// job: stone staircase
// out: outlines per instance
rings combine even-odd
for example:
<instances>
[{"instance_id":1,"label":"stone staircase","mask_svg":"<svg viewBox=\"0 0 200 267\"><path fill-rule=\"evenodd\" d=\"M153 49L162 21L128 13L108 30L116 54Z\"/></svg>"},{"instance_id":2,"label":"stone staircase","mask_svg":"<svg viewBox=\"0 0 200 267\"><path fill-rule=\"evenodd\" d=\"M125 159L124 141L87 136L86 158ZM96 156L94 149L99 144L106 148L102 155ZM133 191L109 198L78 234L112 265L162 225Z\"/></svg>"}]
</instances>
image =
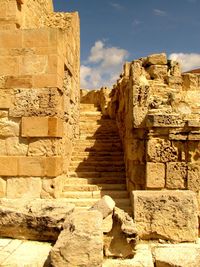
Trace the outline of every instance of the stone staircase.
<instances>
[{"instance_id":1,"label":"stone staircase","mask_svg":"<svg viewBox=\"0 0 200 267\"><path fill-rule=\"evenodd\" d=\"M66 180L63 192L63 197L67 198L70 203L74 203L79 207L89 207L104 195L110 195L115 201L117 206L122 209L131 214L131 208L129 195L126 189L125 168L123 151L117 128L115 121L103 116L101 112L92 104L81 104L80 127L80 138L75 145L69 170L69 176Z\"/></svg>"}]
</instances>

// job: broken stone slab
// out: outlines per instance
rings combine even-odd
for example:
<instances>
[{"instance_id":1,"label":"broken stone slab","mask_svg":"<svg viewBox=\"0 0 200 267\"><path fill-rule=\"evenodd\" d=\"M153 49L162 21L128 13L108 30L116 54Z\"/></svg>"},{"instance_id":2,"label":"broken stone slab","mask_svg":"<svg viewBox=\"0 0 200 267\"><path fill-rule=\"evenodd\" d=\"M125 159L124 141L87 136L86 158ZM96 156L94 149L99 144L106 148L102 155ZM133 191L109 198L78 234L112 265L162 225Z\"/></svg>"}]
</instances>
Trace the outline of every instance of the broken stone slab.
<instances>
[{"instance_id":1,"label":"broken stone slab","mask_svg":"<svg viewBox=\"0 0 200 267\"><path fill-rule=\"evenodd\" d=\"M153 254L155 259L156 267L166 267L164 266L171 267L177 266L180 267L187 267L185 266L191 267L195 267L200 266L200 244L177 244L171 245L164 245L158 246L153 249Z\"/></svg>"},{"instance_id":2,"label":"broken stone slab","mask_svg":"<svg viewBox=\"0 0 200 267\"><path fill-rule=\"evenodd\" d=\"M162 191L132 191L132 200L134 217L134 221L136 225L138 231L138 235L140 239L146 240L155 239L159 239L168 240L172 242L193 242L197 240L198 236L198 208L197 199L195 193L189 190L185 191L164 190Z\"/></svg>"},{"instance_id":3,"label":"broken stone slab","mask_svg":"<svg viewBox=\"0 0 200 267\"><path fill-rule=\"evenodd\" d=\"M6 200L0 199L0 237L7 237L30 240L47 241L56 241L63 227L64 220L73 212L75 206L73 204L69 204L66 199L55 199L51 200L49 199L41 200L43 199L31 200Z\"/></svg>"},{"instance_id":4,"label":"broken stone slab","mask_svg":"<svg viewBox=\"0 0 200 267\"><path fill-rule=\"evenodd\" d=\"M137 236L137 230L133 220L127 213L120 209L116 207L115 206L113 217L113 226L111 231L104 236L104 254L106 257L123 258L132 258L134 255L134 250L136 242Z\"/></svg>"},{"instance_id":5,"label":"broken stone slab","mask_svg":"<svg viewBox=\"0 0 200 267\"><path fill-rule=\"evenodd\" d=\"M103 218L105 218L111 214L112 214L113 211L115 207L115 203L113 199L109 196L105 195L105 196L94 204L89 210L97 210L102 213Z\"/></svg>"},{"instance_id":6,"label":"broken stone slab","mask_svg":"<svg viewBox=\"0 0 200 267\"><path fill-rule=\"evenodd\" d=\"M65 266L74 267L98 267L102 266L103 258L103 243L102 220L102 214L98 211L94 210L90 211L76 211L69 216L66 220L64 224L64 229L59 236L57 241L55 245L51 251L51 263L53 267L61 267Z\"/></svg>"},{"instance_id":7,"label":"broken stone slab","mask_svg":"<svg viewBox=\"0 0 200 267\"><path fill-rule=\"evenodd\" d=\"M182 117L176 114L148 114L147 117L146 122L146 126L149 127L167 127L171 128L178 127L184 127L186 123L183 121Z\"/></svg>"}]
</instances>

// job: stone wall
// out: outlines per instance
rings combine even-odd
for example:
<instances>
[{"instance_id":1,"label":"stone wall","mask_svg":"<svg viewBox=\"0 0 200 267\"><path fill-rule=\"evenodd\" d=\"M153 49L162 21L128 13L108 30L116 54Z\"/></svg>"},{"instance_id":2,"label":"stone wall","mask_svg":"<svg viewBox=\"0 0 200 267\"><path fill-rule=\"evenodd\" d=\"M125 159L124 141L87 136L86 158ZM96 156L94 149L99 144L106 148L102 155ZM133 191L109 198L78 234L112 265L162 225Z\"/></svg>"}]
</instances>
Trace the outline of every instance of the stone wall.
<instances>
[{"instance_id":1,"label":"stone wall","mask_svg":"<svg viewBox=\"0 0 200 267\"><path fill-rule=\"evenodd\" d=\"M25 197L58 197L62 187L63 174L67 174L74 140L78 137L79 105L79 69L80 61L79 18L77 13L52 13L52 1L16 1L5 1L7 10L5 14L9 18L10 7L20 13L19 17L23 23L16 29L16 22L10 21L9 27L0 26L0 152L0 197L16 198ZM47 17L43 25L34 23L38 16ZM23 19L30 16L30 12L34 20ZM3 15L3 4L0 9ZM33 10L40 10L39 14Z\"/></svg>"},{"instance_id":2,"label":"stone wall","mask_svg":"<svg viewBox=\"0 0 200 267\"><path fill-rule=\"evenodd\" d=\"M117 83L112 90L112 98L108 108L111 117L116 118L122 140L124 145L128 187L130 191L144 189L189 189L196 192L200 192L200 167L199 162L200 158L199 153L200 129L200 75L187 73L181 74L180 69L177 63L166 59L166 54L158 54L143 58L124 65L124 71Z\"/></svg>"}]
</instances>

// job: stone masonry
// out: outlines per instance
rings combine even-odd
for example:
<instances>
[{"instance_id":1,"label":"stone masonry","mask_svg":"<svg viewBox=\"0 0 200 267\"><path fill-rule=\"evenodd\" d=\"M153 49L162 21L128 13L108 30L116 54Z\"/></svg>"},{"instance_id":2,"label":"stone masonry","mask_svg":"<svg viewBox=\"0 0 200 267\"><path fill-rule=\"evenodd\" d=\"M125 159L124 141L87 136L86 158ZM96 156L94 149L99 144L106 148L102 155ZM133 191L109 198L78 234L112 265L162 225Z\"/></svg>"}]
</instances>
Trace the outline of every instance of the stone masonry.
<instances>
[{"instance_id":1,"label":"stone masonry","mask_svg":"<svg viewBox=\"0 0 200 267\"><path fill-rule=\"evenodd\" d=\"M67 173L73 142L78 136L79 104L79 67L80 63L79 54L79 35L79 18L77 13L54 13L52 1L46 0L22 0L2 0L0 12L0 178L0 197L15 198L47 198L58 197L62 187L62 175Z\"/></svg>"}]
</instances>

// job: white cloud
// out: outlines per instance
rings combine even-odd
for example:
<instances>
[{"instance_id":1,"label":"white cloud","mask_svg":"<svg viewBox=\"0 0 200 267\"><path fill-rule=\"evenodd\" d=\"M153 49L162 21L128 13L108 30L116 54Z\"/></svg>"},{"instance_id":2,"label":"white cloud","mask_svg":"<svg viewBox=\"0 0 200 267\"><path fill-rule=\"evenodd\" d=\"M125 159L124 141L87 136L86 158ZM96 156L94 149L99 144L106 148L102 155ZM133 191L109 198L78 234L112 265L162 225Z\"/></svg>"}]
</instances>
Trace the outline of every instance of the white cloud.
<instances>
[{"instance_id":1,"label":"white cloud","mask_svg":"<svg viewBox=\"0 0 200 267\"><path fill-rule=\"evenodd\" d=\"M104 86L112 86L116 81L122 69L123 64L128 57L128 51L117 47L110 47L106 46L105 42L101 41L96 41L90 51L90 54L87 61L81 67L81 87L88 89L95 89Z\"/></svg>"},{"instance_id":2,"label":"white cloud","mask_svg":"<svg viewBox=\"0 0 200 267\"><path fill-rule=\"evenodd\" d=\"M153 9L154 15L164 17L162 16L166 16L168 14L163 10L157 9Z\"/></svg>"},{"instance_id":3,"label":"white cloud","mask_svg":"<svg viewBox=\"0 0 200 267\"><path fill-rule=\"evenodd\" d=\"M114 2L111 2L110 5L117 10L121 10L125 8L124 7L118 3Z\"/></svg>"},{"instance_id":4,"label":"white cloud","mask_svg":"<svg viewBox=\"0 0 200 267\"><path fill-rule=\"evenodd\" d=\"M198 68L200 68L200 54L194 53L173 53L169 55L169 58L172 60L178 61L181 65L182 69L182 71L186 71Z\"/></svg>"}]
</instances>

